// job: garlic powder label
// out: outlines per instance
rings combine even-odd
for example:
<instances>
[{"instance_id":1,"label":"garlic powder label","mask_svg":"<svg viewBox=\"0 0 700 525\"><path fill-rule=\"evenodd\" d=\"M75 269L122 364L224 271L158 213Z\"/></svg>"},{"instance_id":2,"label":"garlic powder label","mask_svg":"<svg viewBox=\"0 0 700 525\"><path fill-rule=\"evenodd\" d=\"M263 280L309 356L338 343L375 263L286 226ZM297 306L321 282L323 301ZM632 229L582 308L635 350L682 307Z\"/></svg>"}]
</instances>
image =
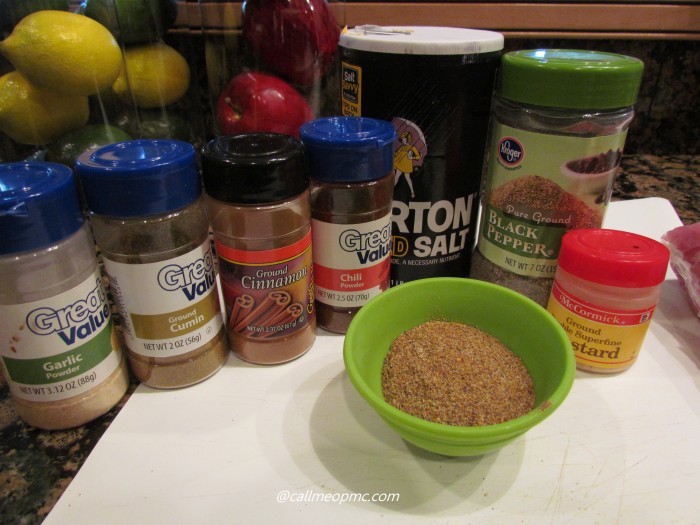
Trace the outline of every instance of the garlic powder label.
<instances>
[{"instance_id":1,"label":"garlic powder label","mask_svg":"<svg viewBox=\"0 0 700 525\"><path fill-rule=\"evenodd\" d=\"M14 396L25 400L45 402L61 400L81 394L97 386L109 377L119 367L122 357L100 275L97 269L86 280L71 290L47 299L16 305L0 305L0 333L12 335L0 342L0 352L10 388Z\"/></svg>"}]
</instances>

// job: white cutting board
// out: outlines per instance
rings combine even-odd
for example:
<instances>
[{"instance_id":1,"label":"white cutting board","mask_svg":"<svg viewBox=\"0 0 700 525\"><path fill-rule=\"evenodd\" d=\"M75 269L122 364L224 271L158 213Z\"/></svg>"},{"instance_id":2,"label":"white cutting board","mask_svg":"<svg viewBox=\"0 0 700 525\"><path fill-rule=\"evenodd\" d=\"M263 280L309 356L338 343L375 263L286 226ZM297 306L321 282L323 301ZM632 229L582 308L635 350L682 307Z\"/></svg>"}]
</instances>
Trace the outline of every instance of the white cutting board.
<instances>
[{"instance_id":1,"label":"white cutting board","mask_svg":"<svg viewBox=\"0 0 700 525\"><path fill-rule=\"evenodd\" d=\"M447 458L422 451L400 439L360 398L345 375L342 358L342 337L321 332L309 353L289 364L271 367L249 365L233 357L219 373L202 384L176 391L158 391L140 385L112 424L45 521L46 525L98 524L102 525L271 523L392 524L426 523L523 524L676 524L700 523L700 321L693 315L677 281L669 271L658 309L636 365L622 374L609 376L578 373L567 401L548 419L501 451L477 458ZM658 197L610 204L605 226L657 237L681 223L669 202Z\"/></svg>"}]
</instances>

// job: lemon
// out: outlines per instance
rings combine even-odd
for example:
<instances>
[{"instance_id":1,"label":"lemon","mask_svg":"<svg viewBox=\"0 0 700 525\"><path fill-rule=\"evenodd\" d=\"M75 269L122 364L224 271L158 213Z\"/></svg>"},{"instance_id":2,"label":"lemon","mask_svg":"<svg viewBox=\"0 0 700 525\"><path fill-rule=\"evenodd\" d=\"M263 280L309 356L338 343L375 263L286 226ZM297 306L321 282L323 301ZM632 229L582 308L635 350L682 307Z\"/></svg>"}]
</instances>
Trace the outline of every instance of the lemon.
<instances>
[{"instance_id":1,"label":"lemon","mask_svg":"<svg viewBox=\"0 0 700 525\"><path fill-rule=\"evenodd\" d=\"M6 39L0 43L0 52L33 84L65 95L90 95L109 87L120 73L122 59L121 51L114 37L104 26L84 15L69 12L53 10L43 10L32 13L21 20Z\"/></svg>"},{"instance_id":2,"label":"lemon","mask_svg":"<svg viewBox=\"0 0 700 525\"><path fill-rule=\"evenodd\" d=\"M186 93L190 82L190 68L184 57L175 49L163 43L156 43L132 47L125 50L124 55L124 67L112 87L113 91L122 99L128 102L133 102L138 108L151 108L164 107L177 101Z\"/></svg>"},{"instance_id":3,"label":"lemon","mask_svg":"<svg viewBox=\"0 0 700 525\"><path fill-rule=\"evenodd\" d=\"M23 75L15 70L0 77L0 129L13 140L21 144L42 145L51 142L67 132L85 125L89 116L88 96L65 96L33 86Z\"/></svg>"}]
</instances>

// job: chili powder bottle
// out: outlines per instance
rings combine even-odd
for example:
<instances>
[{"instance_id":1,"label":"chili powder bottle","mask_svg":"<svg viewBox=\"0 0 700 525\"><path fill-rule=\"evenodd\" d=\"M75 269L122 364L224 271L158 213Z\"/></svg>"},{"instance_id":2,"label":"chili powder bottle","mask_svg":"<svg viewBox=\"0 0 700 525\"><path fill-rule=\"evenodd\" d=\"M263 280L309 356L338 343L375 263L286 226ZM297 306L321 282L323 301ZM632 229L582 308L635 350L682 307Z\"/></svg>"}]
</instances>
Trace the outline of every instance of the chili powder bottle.
<instances>
[{"instance_id":1,"label":"chili powder bottle","mask_svg":"<svg viewBox=\"0 0 700 525\"><path fill-rule=\"evenodd\" d=\"M660 296L661 285L665 278L670 257L669 249L659 242L637 234L609 229L577 229L563 235L558 266L547 307L567 333L571 341L578 368L589 372L612 373L623 371L632 366L637 358Z\"/></svg>"},{"instance_id":2,"label":"chili powder bottle","mask_svg":"<svg viewBox=\"0 0 700 525\"><path fill-rule=\"evenodd\" d=\"M393 144L396 134L393 124L382 120L358 117L331 117L312 121L300 127L300 135L310 164L314 276L317 322L320 327L333 332L345 333L353 317L368 300L389 287L391 243L391 213L393 197Z\"/></svg>"},{"instance_id":3,"label":"chili powder bottle","mask_svg":"<svg viewBox=\"0 0 700 525\"><path fill-rule=\"evenodd\" d=\"M95 245L83 215L73 172L62 164L33 162L0 164L0 316L0 358L13 402L20 417L30 425L47 430L64 429L82 425L104 414L118 403L126 392L129 382L128 372L115 329L97 261Z\"/></svg>"},{"instance_id":4,"label":"chili powder bottle","mask_svg":"<svg viewBox=\"0 0 700 525\"><path fill-rule=\"evenodd\" d=\"M209 377L221 368L229 354L216 280L214 260L194 148L190 143L172 140L133 140L105 146L82 153L76 160L76 172L80 177L95 239L101 252L113 297L119 312L130 365L135 376L146 385L158 388L176 388L192 385Z\"/></svg>"},{"instance_id":5,"label":"chili powder bottle","mask_svg":"<svg viewBox=\"0 0 700 525\"><path fill-rule=\"evenodd\" d=\"M301 142L289 136L272 133L250 133L214 139L204 146L201 158L207 210L213 230L226 311L229 342L234 353L244 360L259 364L273 364L286 362L302 355L312 346L316 334L308 169Z\"/></svg>"}]
</instances>

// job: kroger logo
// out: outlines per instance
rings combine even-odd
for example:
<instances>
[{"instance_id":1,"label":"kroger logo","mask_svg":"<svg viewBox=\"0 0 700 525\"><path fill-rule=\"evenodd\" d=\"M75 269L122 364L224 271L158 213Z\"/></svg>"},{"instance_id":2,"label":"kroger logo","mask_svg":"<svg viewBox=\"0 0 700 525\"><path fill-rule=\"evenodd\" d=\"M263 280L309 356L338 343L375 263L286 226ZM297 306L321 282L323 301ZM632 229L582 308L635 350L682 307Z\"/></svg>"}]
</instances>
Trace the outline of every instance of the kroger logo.
<instances>
[{"instance_id":1,"label":"kroger logo","mask_svg":"<svg viewBox=\"0 0 700 525\"><path fill-rule=\"evenodd\" d=\"M523 146L518 141L511 137L503 137L498 144L498 156L501 162L508 166L514 166L520 163L524 156Z\"/></svg>"}]
</instances>

